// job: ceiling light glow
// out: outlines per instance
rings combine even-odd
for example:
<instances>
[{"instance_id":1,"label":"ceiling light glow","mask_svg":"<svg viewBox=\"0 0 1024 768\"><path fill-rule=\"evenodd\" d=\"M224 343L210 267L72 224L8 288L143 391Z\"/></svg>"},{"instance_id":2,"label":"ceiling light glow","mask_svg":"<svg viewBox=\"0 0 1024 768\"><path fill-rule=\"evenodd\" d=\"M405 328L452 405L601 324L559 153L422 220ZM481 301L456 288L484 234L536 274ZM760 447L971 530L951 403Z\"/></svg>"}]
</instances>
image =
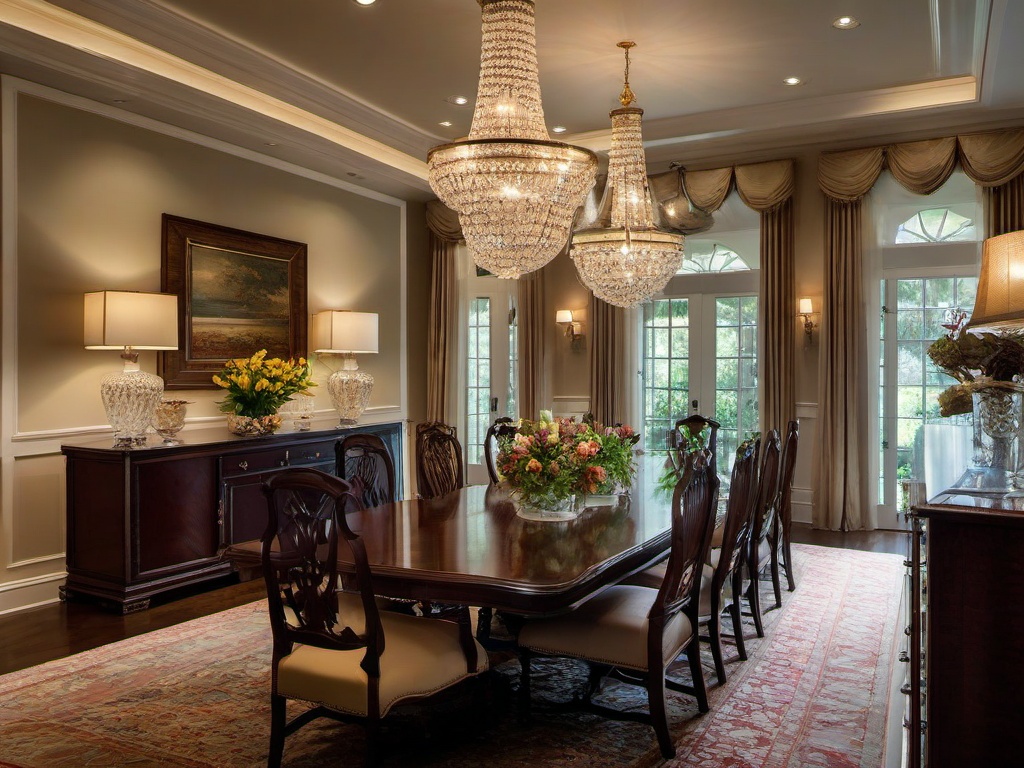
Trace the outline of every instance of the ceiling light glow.
<instances>
[{"instance_id":1,"label":"ceiling light glow","mask_svg":"<svg viewBox=\"0 0 1024 768\"><path fill-rule=\"evenodd\" d=\"M803 80L801 78L794 76L790 76L783 80L784 84L791 86L797 86L803 84Z\"/></svg>"},{"instance_id":2,"label":"ceiling light glow","mask_svg":"<svg viewBox=\"0 0 1024 768\"><path fill-rule=\"evenodd\" d=\"M557 125L552 127L552 133L563 133L567 131L567 129L565 126Z\"/></svg>"},{"instance_id":3,"label":"ceiling light glow","mask_svg":"<svg viewBox=\"0 0 1024 768\"><path fill-rule=\"evenodd\" d=\"M855 18L851 16L847 16L843 15L833 20L832 25L835 28L844 30L853 29L860 26L860 22Z\"/></svg>"}]
</instances>

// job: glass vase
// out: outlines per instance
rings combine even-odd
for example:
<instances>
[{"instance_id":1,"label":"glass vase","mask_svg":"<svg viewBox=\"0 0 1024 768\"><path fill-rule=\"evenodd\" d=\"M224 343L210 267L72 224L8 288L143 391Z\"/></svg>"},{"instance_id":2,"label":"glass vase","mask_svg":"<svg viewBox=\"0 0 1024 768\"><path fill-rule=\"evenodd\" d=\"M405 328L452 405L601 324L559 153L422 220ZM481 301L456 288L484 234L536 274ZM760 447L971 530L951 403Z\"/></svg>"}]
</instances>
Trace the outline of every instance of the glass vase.
<instances>
[{"instance_id":1,"label":"glass vase","mask_svg":"<svg viewBox=\"0 0 1024 768\"><path fill-rule=\"evenodd\" d=\"M974 423L972 464L957 485L960 490L989 494L1003 494L1017 491L1024 486L1023 456L1020 449L1024 412L1022 408L1022 392L1000 387L987 387L973 393L973 409Z\"/></svg>"},{"instance_id":2,"label":"glass vase","mask_svg":"<svg viewBox=\"0 0 1024 768\"><path fill-rule=\"evenodd\" d=\"M257 417L242 416L237 414L229 413L227 417L227 425L230 432L238 436L255 437L269 435L277 431L282 423L281 417L275 414Z\"/></svg>"},{"instance_id":3,"label":"glass vase","mask_svg":"<svg viewBox=\"0 0 1024 768\"><path fill-rule=\"evenodd\" d=\"M557 496L553 494L535 493L529 494L517 490L513 495L517 515L523 519L546 522L571 520L579 517L583 508L577 505L575 495Z\"/></svg>"}]
</instances>

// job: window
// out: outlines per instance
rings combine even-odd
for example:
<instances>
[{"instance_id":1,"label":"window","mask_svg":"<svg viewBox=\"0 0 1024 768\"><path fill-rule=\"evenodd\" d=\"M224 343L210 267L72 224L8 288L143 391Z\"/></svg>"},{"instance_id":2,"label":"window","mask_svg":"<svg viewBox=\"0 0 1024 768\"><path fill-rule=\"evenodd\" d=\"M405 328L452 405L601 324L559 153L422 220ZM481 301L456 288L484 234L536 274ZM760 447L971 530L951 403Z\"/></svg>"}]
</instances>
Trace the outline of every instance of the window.
<instances>
[{"instance_id":1,"label":"window","mask_svg":"<svg viewBox=\"0 0 1024 768\"><path fill-rule=\"evenodd\" d=\"M741 256L730 248L718 242L699 241L693 247L688 249L678 274L740 271L750 270L749 266Z\"/></svg>"},{"instance_id":2,"label":"window","mask_svg":"<svg viewBox=\"0 0 1024 768\"><path fill-rule=\"evenodd\" d=\"M894 241L896 244L953 242L958 241L977 241L977 233L973 220L946 208L930 208L918 212L905 221L898 225Z\"/></svg>"}]
</instances>

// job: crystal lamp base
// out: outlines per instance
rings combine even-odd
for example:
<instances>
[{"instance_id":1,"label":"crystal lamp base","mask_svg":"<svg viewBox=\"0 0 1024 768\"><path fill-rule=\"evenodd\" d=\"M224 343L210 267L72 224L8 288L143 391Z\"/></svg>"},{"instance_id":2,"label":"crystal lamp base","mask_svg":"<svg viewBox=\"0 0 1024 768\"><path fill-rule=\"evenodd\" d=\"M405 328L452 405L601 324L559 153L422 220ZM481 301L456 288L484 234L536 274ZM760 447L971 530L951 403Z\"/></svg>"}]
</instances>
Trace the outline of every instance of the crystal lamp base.
<instances>
[{"instance_id":1,"label":"crystal lamp base","mask_svg":"<svg viewBox=\"0 0 1024 768\"><path fill-rule=\"evenodd\" d=\"M374 381L373 376L366 372L356 369L343 369L333 373L328 379L327 388L333 405L340 417L340 426L348 426L356 423L368 404Z\"/></svg>"},{"instance_id":2,"label":"crystal lamp base","mask_svg":"<svg viewBox=\"0 0 1024 768\"><path fill-rule=\"evenodd\" d=\"M139 370L138 364L126 361L123 371L106 375L101 381L100 392L107 419L114 431L114 447L137 447L146 444L146 431L153 419L155 411L163 393L164 381L158 376Z\"/></svg>"}]
</instances>

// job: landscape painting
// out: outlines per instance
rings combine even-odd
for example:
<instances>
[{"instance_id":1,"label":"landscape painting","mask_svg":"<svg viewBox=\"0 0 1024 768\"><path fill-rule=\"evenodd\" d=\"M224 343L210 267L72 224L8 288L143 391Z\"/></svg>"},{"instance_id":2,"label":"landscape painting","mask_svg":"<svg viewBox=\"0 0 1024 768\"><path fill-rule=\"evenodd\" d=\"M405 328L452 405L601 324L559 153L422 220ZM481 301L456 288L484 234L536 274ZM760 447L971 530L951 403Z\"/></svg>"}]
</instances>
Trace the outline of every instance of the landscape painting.
<instances>
[{"instance_id":1,"label":"landscape painting","mask_svg":"<svg viewBox=\"0 0 1024 768\"><path fill-rule=\"evenodd\" d=\"M270 357L295 358L306 356L306 244L163 214L164 246L162 264L162 291L175 293L179 300L179 349L159 354L159 370L167 389L216 388L211 379L230 358L248 357L264 348Z\"/></svg>"}]
</instances>

